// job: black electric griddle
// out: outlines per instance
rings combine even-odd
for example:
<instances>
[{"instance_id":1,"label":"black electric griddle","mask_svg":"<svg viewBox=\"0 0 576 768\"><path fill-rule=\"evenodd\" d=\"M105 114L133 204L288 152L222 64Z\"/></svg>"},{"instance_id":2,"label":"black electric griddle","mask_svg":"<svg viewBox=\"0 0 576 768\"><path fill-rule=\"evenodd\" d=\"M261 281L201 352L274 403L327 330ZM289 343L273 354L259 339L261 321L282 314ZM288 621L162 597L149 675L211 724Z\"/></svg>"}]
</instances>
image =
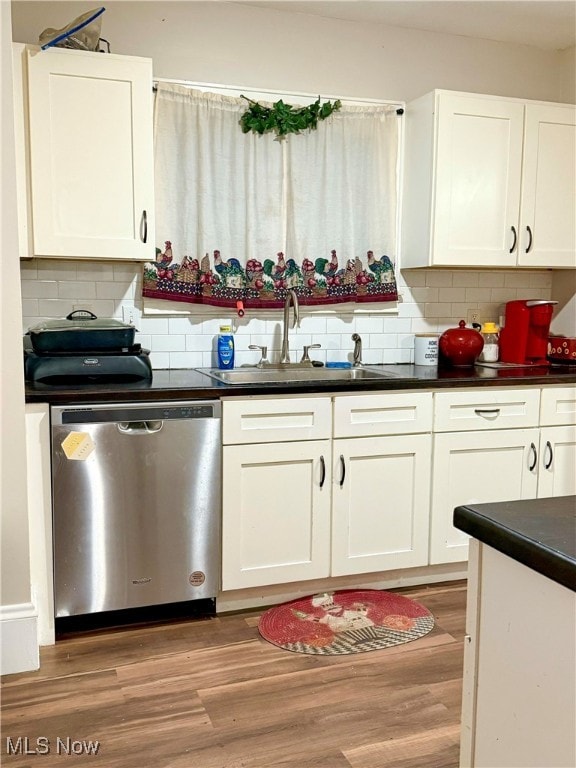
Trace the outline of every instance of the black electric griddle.
<instances>
[{"instance_id":1,"label":"black electric griddle","mask_svg":"<svg viewBox=\"0 0 576 768\"><path fill-rule=\"evenodd\" d=\"M24 364L26 381L57 385L83 383L152 381L152 368L149 357L149 350L143 349L139 343L117 349L92 351L86 350L75 352L70 351L42 353L35 351L30 344L29 337L24 336Z\"/></svg>"}]
</instances>

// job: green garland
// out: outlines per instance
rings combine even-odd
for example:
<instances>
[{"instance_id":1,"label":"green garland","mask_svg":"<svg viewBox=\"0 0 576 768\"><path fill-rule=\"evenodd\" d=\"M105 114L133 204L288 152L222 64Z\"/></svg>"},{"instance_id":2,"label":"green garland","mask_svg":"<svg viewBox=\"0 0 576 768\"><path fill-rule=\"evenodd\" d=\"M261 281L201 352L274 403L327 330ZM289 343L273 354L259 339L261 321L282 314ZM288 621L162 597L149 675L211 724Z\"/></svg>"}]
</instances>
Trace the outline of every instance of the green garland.
<instances>
[{"instance_id":1,"label":"green garland","mask_svg":"<svg viewBox=\"0 0 576 768\"><path fill-rule=\"evenodd\" d=\"M304 107L294 107L279 100L270 107L265 107L244 96L240 96L249 102L250 106L241 117L240 122L243 133L254 132L260 135L272 131L276 133L278 137L282 138L291 133L297 134L306 129L316 129L318 122L327 118L334 112L340 109L341 105L340 99L333 102L328 101L321 105L320 97L311 105Z\"/></svg>"}]
</instances>

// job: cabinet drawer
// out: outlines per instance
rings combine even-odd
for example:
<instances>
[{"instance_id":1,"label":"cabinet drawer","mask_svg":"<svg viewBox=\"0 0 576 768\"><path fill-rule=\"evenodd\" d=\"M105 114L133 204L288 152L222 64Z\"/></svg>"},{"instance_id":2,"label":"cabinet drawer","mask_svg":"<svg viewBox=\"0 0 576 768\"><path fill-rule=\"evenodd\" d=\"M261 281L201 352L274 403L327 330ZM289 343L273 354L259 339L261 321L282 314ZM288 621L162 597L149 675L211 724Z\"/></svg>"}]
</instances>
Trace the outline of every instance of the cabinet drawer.
<instances>
[{"instance_id":1,"label":"cabinet drawer","mask_svg":"<svg viewBox=\"0 0 576 768\"><path fill-rule=\"evenodd\" d=\"M558 387L544 388L541 393L540 424L543 426L550 426L576 424L576 386L570 386L568 387Z\"/></svg>"},{"instance_id":2,"label":"cabinet drawer","mask_svg":"<svg viewBox=\"0 0 576 768\"><path fill-rule=\"evenodd\" d=\"M331 434L331 398L304 398L288 398L252 399L248 400L232 399L223 401L223 441L224 445L270 442L284 442L298 440L312 440L329 438Z\"/></svg>"},{"instance_id":3,"label":"cabinet drawer","mask_svg":"<svg viewBox=\"0 0 576 768\"><path fill-rule=\"evenodd\" d=\"M334 398L334 437L357 437L430 432L432 425L432 392L414 392L412 393L389 393L376 395L338 396Z\"/></svg>"},{"instance_id":4,"label":"cabinet drawer","mask_svg":"<svg viewBox=\"0 0 576 768\"><path fill-rule=\"evenodd\" d=\"M538 425L540 390L536 388L519 390L509 389L488 389L480 390L439 393L435 394L434 421L434 431L439 432L453 431L482 430L534 426Z\"/></svg>"}]
</instances>

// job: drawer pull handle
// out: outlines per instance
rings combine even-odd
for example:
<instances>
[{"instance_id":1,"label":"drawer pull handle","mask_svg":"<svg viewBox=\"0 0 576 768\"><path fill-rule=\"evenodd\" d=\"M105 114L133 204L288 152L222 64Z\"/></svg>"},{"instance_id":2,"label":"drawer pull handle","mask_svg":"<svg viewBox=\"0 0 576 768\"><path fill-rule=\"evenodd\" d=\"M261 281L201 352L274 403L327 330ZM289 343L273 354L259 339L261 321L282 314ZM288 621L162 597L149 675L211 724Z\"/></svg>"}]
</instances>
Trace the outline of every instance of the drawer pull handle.
<instances>
[{"instance_id":1,"label":"drawer pull handle","mask_svg":"<svg viewBox=\"0 0 576 768\"><path fill-rule=\"evenodd\" d=\"M341 488L343 486L345 480L346 472L345 460L343 455L340 455L341 471L341 475L339 484Z\"/></svg>"},{"instance_id":2,"label":"drawer pull handle","mask_svg":"<svg viewBox=\"0 0 576 768\"><path fill-rule=\"evenodd\" d=\"M474 410L475 414L479 416L490 415L499 415L501 409L499 408L493 408L491 409L476 409Z\"/></svg>"},{"instance_id":3,"label":"drawer pull handle","mask_svg":"<svg viewBox=\"0 0 576 768\"><path fill-rule=\"evenodd\" d=\"M326 475L326 471L325 462L323 455L321 455L320 458L321 471L320 488L322 488L324 484Z\"/></svg>"},{"instance_id":4,"label":"drawer pull handle","mask_svg":"<svg viewBox=\"0 0 576 768\"><path fill-rule=\"evenodd\" d=\"M510 254L512 254L516 248L517 242L517 233L516 229L513 225L511 228L513 234L514 240L513 238L513 243L509 251Z\"/></svg>"},{"instance_id":5,"label":"drawer pull handle","mask_svg":"<svg viewBox=\"0 0 576 768\"><path fill-rule=\"evenodd\" d=\"M534 443L531 443L530 448L530 450L533 456L533 461L531 465L529 467L529 471L531 472L535 469L537 462L537 453L536 448Z\"/></svg>"},{"instance_id":6,"label":"drawer pull handle","mask_svg":"<svg viewBox=\"0 0 576 768\"><path fill-rule=\"evenodd\" d=\"M147 241L147 234L148 230L147 219L147 211L145 209L142 211L140 231L141 242L146 243Z\"/></svg>"},{"instance_id":7,"label":"drawer pull handle","mask_svg":"<svg viewBox=\"0 0 576 768\"><path fill-rule=\"evenodd\" d=\"M547 451L549 458L547 462L545 458L544 468L547 470L550 469L551 465L552 465L554 456L552 446L549 440L546 443L546 453Z\"/></svg>"},{"instance_id":8,"label":"drawer pull handle","mask_svg":"<svg viewBox=\"0 0 576 768\"><path fill-rule=\"evenodd\" d=\"M529 241L526 249L526 253L528 253L531 251L533 242L533 235L530 226L526 227L529 238Z\"/></svg>"}]
</instances>

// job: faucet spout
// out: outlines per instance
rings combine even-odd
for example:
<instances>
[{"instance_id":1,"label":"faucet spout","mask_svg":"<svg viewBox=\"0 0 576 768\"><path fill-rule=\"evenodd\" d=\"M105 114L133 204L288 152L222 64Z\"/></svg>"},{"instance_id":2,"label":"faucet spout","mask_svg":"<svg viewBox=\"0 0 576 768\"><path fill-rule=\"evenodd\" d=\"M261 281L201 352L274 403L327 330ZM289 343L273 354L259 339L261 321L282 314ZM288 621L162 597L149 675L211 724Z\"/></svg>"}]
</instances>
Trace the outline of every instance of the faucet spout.
<instances>
[{"instance_id":1,"label":"faucet spout","mask_svg":"<svg viewBox=\"0 0 576 768\"><path fill-rule=\"evenodd\" d=\"M299 307L297 295L293 289L290 289L287 294L284 305L283 320L283 335L281 352L280 363L289 363L290 361L288 336L289 324L290 305L293 305L294 314L292 327L295 328L299 321Z\"/></svg>"}]
</instances>

